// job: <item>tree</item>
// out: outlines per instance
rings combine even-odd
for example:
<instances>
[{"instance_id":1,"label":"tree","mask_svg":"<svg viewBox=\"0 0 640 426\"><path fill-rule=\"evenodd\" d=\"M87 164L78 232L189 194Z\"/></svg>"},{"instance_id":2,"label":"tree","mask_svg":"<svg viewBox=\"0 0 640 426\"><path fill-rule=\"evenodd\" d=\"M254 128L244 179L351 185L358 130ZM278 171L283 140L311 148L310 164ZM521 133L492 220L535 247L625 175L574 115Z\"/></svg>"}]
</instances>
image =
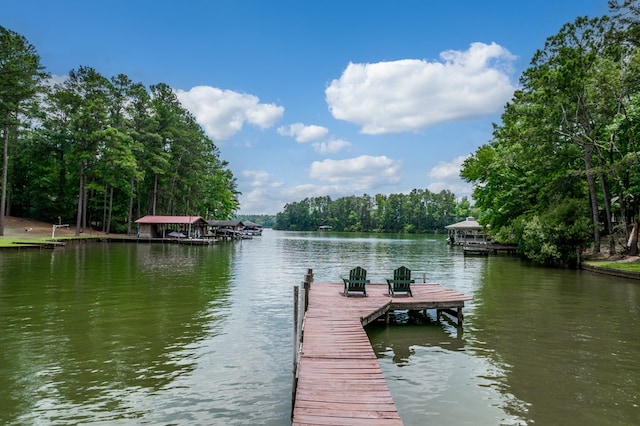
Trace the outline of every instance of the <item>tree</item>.
<instances>
[{"instance_id":1,"label":"tree","mask_svg":"<svg viewBox=\"0 0 640 426\"><path fill-rule=\"evenodd\" d=\"M40 58L35 49L23 36L0 26L0 122L2 126L3 138L2 185L0 200L0 236L4 235L4 218L7 206L8 160L8 150L11 130L18 127L26 103L34 98L42 89L41 82L47 76L40 63Z\"/></svg>"},{"instance_id":2,"label":"tree","mask_svg":"<svg viewBox=\"0 0 640 426\"><path fill-rule=\"evenodd\" d=\"M611 30L611 21L606 17L591 19L582 17L569 24L565 24L557 35L548 38L544 49L537 52L532 61L533 66L525 72L524 82L531 88L544 91L545 106L557 111L558 120L557 124L559 135L569 143L575 143L582 149L584 165L584 173L589 193L594 239L594 252L600 252L600 217L596 184L598 170L594 168L594 157L598 155L598 145L602 128L607 124L598 113L598 107L602 101L597 90L594 90L594 79L599 70L596 66L607 48L607 36ZM606 192L606 181L601 179L602 189ZM605 193L604 202L609 202Z\"/></svg>"},{"instance_id":3,"label":"tree","mask_svg":"<svg viewBox=\"0 0 640 426\"><path fill-rule=\"evenodd\" d=\"M461 175L475 185L474 194L476 205L483 209L482 222L487 223L496 237L520 243L527 256L538 261L555 263L562 260L572 263L574 246L566 250L556 236L578 246L586 241L579 234L585 230L581 216L585 213L591 222L593 250L599 253L601 233L609 236L609 252L614 255L616 249L612 199L614 194L623 208L622 215L627 218L624 206L634 198L629 191L638 158L634 115L630 107L640 81L640 58L631 37L620 33L631 26L618 26L608 17L592 19L584 17L563 26L558 34L548 38L544 48L535 54L530 68L525 71L521 80L522 88L505 108L501 125L494 126L494 140L479 149L464 163ZM560 208L565 204L573 207L573 217ZM589 210L582 209L581 199L589 200Z\"/></svg>"},{"instance_id":4,"label":"tree","mask_svg":"<svg viewBox=\"0 0 640 426\"><path fill-rule=\"evenodd\" d=\"M80 67L76 70L70 71L68 80L55 86L54 91L57 95L51 100L63 102L57 104L56 108L62 109L68 118L66 132L71 136L70 152L67 158L71 160L73 171L78 183L77 190L77 201L75 235L78 235L86 230L88 225L89 201L89 196L92 192L102 188L96 182L100 152L104 149L106 136L113 133L110 129L109 116L109 95L111 88L110 81L91 67Z\"/></svg>"},{"instance_id":5,"label":"tree","mask_svg":"<svg viewBox=\"0 0 640 426\"><path fill-rule=\"evenodd\" d=\"M319 226L330 225L334 231L357 232L403 232L410 233L433 232L438 233L444 231L446 225L456 222L468 215L470 208L469 201L465 198L458 204L453 193L445 190L436 195L424 189L414 189L408 194L391 194L387 196L378 193L374 198L368 195L343 197L333 200L328 196L309 198L285 205L284 211L277 214L274 229L289 230L317 230Z\"/></svg>"}]
</instances>

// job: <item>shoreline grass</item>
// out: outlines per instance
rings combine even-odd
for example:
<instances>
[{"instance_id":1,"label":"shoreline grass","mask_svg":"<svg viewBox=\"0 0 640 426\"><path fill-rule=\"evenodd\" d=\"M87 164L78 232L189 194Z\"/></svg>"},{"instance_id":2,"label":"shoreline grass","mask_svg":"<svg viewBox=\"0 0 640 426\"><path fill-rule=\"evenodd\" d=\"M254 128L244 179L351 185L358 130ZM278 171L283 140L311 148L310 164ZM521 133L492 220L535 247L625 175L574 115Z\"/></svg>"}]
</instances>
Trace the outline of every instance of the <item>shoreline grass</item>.
<instances>
[{"instance_id":1,"label":"shoreline grass","mask_svg":"<svg viewBox=\"0 0 640 426\"><path fill-rule=\"evenodd\" d=\"M621 262L599 261L585 261L584 264L595 267L612 269L631 272L635 272L640 273L640 262Z\"/></svg>"},{"instance_id":2,"label":"shoreline grass","mask_svg":"<svg viewBox=\"0 0 640 426\"><path fill-rule=\"evenodd\" d=\"M32 246L39 246L43 244L49 244L54 242L50 237L31 237L27 238L17 237L0 237L0 248L16 248L16 246L27 247ZM64 243L66 241L84 239L93 239L97 237L82 236L78 237L74 236L62 236L55 238L55 242L61 243L60 242Z\"/></svg>"}]
</instances>

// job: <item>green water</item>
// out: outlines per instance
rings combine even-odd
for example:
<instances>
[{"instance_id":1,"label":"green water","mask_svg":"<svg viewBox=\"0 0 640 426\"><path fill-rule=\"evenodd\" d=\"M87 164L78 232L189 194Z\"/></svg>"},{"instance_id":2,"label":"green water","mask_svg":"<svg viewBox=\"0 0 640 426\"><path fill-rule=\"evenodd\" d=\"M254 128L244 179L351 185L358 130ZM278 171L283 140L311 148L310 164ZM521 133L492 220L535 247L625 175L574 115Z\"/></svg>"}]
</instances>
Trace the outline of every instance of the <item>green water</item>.
<instances>
[{"instance_id":1,"label":"green water","mask_svg":"<svg viewBox=\"0 0 640 426\"><path fill-rule=\"evenodd\" d=\"M640 418L640 283L581 272L535 268L509 257L465 258L458 249L447 246L442 238L293 233L266 230L262 238L210 247L145 244L80 244L49 251L0 252L0 424L207 425L290 424L293 315L293 286L300 283L307 268L313 268L316 281L336 281L354 265L365 266L372 281L382 281L397 265L407 265L421 281L422 276L474 297L466 306L464 330L433 316L416 322L399 312L397 326L367 329L401 416L407 425L586 424L636 424Z\"/></svg>"}]
</instances>

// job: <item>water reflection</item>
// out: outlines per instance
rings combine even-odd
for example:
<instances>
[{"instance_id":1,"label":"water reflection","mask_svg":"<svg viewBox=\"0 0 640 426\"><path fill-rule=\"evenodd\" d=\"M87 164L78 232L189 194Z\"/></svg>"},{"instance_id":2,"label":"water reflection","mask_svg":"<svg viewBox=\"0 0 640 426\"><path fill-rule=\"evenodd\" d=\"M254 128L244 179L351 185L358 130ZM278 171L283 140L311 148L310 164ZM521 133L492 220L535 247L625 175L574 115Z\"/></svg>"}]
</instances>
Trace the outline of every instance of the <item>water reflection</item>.
<instances>
[{"instance_id":1,"label":"water reflection","mask_svg":"<svg viewBox=\"0 0 640 426\"><path fill-rule=\"evenodd\" d=\"M403 367L411 363L410 357L415 354L416 346L429 347L438 347L446 351L463 351L465 346L462 328L450 328L446 329L442 323L434 321L429 317L424 315L414 316L405 311L396 312L396 322L404 325L398 326L372 325L367 327L367 332L372 343L374 350L379 358L387 358L392 354L391 361L399 367Z\"/></svg>"},{"instance_id":2,"label":"water reflection","mask_svg":"<svg viewBox=\"0 0 640 426\"><path fill-rule=\"evenodd\" d=\"M280 232L265 230L262 237L247 241L203 247L171 245L80 245L52 251L0 252L0 424L166 424L290 425L292 352L292 287L300 283L307 268L313 268L316 281L334 281L357 264L366 268L372 280L381 282L402 264L410 268L419 280L424 272L428 279L474 297L465 307L465 329L433 316L422 318L399 313L396 326L368 328L393 398L406 425L587 424L635 424L640 416L640 288L636 282L571 271L539 269L509 257L464 257L458 248L445 245L443 238L430 236L358 235Z\"/></svg>"},{"instance_id":3,"label":"water reflection","mask_svg":"<svg viewBox=\"0 0 640 426\"><path fill-rule=\"evenodd\" d=\"M228 296L227 282L216 279L230 266L221 258L189 254L190 247L149 245L142 247L126 245L117 248L97 245L90 248L79 246L52 252L49 258L39 253L24 253L33 269L12 270L2 277L1 361L2 406L15 406L15 417L2 418L6 421L69 423L100 420L107 421L145 416L151 407L137 404L134 395L142 393L154 393L171 386L177 378L192 374L197 365L196 350L199 343L215 334L214 324L224 316L214 306L223 304ZM216 266L204 278L196 271L205 264Z\"/></svg>"},{"instance_id":4,"label":"water reflection","mask_svg":"<svg viewBox=\"0 0 640 426\"><path fill-rule=\"evenodd\" d=\"M439 318L427 317L420 325L402 314L398 325L387 327L377 325L366 329L380 363L401 416L405 424L454 424L458 425L499 424L526 424L524 420L506 408L513 405L523 405L516 397L495 386L497 378L504 376L505 372L494 365L467 353L468 345L462 329L446 321L444 315Z\"/></svg>"},{"instance_id":5,"label":"water reflection","mask_svg":"<svg viewBox=\"0 0 640 426\"><path fill-rule=\"evenodd\" d=\"M629 313L638 310L638 283L582 272L559 270L543 270L524 264L518 265L517 283L514 283L514 264L502 259L494 259L483 278L474 299L476 307L468 326L473 351L505 371L505 376L495 379L504 390L527 402L526 416L536 423L581 424L629 424L640 416L638 393L640 389L640 371L638 361L640 342L627 331L640 326L639 318ZM523 414L518 406L513 408L515 414Z\"/></svg>"}]
</instances>

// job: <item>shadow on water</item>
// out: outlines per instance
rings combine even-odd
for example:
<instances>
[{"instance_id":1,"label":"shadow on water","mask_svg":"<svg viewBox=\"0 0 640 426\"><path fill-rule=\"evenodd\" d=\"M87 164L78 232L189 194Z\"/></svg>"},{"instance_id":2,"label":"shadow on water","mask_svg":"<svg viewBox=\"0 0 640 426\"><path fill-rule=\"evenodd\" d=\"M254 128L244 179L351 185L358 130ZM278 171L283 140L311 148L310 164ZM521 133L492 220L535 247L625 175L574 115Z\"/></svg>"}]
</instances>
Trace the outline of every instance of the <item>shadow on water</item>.
<instances>
[{"instance_id":1,"label":"shadow on water","mask_svg":"<svg viewBox=\"0 0 640 426\"><path fill-rule=\"evenodd\" d=\"M527 424L518 414L510 413L507 407L523 405L514 396L494 386L495 378L503 375L502 370L469 352L470 348L464 328L459 327L443 313L437 319L430 311L428 316L411 317L407 312L400 312L397 325L386 326L382 325L368 326L367 332L403 421L408 425L430 424L483 425L506 425Z\"/></svg>"},{"instance_id":2,"label":"shadow on water","mask_svg":"<svg viewBox=\"0 0 640 426\"><path fill-rule=\"evenodd\" d=\"M387 326L375 323L365 327L373 348L378 358L384 358L391 357L393 363L400 367L411 364L410 357L416 353L416 346L427 347L438 347L447 351L464 351L465 343L463 337L463 328L444 326L449 322L445 319L440 322L422 314L412 313L405 311L399 311L395 313L395 319L391 320L397 325Z\"/></svg>"}]
</instances>

